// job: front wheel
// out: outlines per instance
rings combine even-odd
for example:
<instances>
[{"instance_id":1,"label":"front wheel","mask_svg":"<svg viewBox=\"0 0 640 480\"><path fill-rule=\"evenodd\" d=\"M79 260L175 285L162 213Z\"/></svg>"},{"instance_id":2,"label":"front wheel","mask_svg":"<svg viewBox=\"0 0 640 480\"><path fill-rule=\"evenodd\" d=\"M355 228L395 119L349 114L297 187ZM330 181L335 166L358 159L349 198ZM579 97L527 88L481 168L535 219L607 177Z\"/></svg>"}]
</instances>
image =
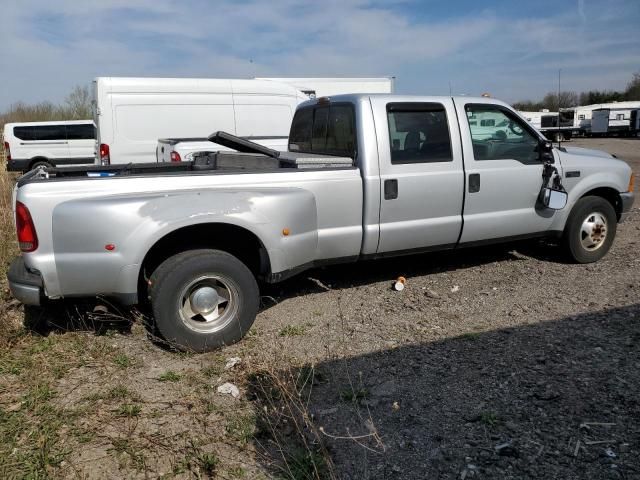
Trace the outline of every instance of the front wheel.
<instances>
[{"instance_id":1,"label":"front wheel","mask_svg":"<svg viewBox=\"0 0 640 480\"><path fill-rule=\"evenodd\" d=\"M251 271L237 258L223 251L202 249L184 252L173 256L163 262L151 276L149 293L157 329L165 340L180 350L201 352L210 351L237 342L248 332L256 317L259 305L259 292L256 280Z\"/></svg>"},{"instance_id":2,"label":"front wheel","mask_svg":"<svg viewBox=\"0 0 640 480\"><path fill-rule=\"evenodd\" d=\"M601 197L588 196L582 198L576 203L569 216L563 235L563 242L566 252L572 260L578 263L591 263L599 260L606 255L612 244L616 234L617 220L615 210L609 202Z\"/></svg>"}]
</instances>

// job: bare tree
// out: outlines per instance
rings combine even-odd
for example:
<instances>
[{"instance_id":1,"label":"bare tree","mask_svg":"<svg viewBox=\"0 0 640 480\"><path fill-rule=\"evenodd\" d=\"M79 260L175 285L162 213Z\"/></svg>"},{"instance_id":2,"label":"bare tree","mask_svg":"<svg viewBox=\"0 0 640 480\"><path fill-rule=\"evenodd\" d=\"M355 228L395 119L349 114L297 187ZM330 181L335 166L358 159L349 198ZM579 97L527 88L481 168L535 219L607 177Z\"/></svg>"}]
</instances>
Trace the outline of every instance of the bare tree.
<instances>
[{"instance_id":1,"label":"bare tree","mask_svg":"<svg viewBox=\"0 0 640 480\"><path fill-rule=\"evenodd\" d=\"M76 85L65 99L68 119L90 119L92 116L91 96L89 88L85 86Z\"/></svg>"},{"instance_id":2,"label":"bare tree","mask_svg":"<svg viewBox=\"0 0 640 480\"><path fill-rule=\"evenodd\" d=\"M542 101L543 107L552 111L557 111L561 108L565 108L577 106L579 103L579 97L577 93L572 91L561 91L559 97L557 92L550 92L546 94Z\"/></svg>"},{"instance_id":3,"label":"bare tree","mask_svg":"<svg viewBox=\"0 0 640 480\"><path fill-rule=\"evenodd\" d=\"M626 100L640 100L640 72L638 72L633 74L632 80L628 84L625 93Z\"/></svg>"}]
</instances>

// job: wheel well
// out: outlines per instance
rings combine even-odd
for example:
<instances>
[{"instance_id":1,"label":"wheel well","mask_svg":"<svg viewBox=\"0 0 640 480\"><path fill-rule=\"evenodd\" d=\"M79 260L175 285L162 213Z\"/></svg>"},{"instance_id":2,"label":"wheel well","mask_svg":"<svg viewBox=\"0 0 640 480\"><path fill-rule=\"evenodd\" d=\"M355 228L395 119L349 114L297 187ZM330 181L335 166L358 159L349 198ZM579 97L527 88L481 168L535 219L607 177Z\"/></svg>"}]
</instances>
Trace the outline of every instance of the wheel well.
<instances>
[{"instance_id":1,"label":"wheel well","mask_svg":"<svg viewBox=\"0 0 640 480\"><path fill-rule=\"evenodd\" d=\"M622 204L619 192L616 189L608 187L601 187L589 191L585 193L582 197L591 196L598 196L608 201L613 207L616 213L617 218L619 221L621 216L622 210Z\"/></svg>"},{"instance_id":2,"label":"wheel well","mask_svg":"<svg viewBox=\"0 0 640 480\"><path fill-rule=\"evenodd\" d=\"M36 163L41 162L45 162L51 165L52 165L52 163L50 159L46 157L35 157L31 159L29 165L29 170L31 170Z\"/></svg>"},{"instance_id":3,"label":"wheel well","mask_svg":"<svg viewBox=\"0 0 640 480\"><path fill-rule=\"evenodd\" d=\"M195 225L181 228L166 235L155 243L147 253L143 261L139 276L139 294L141 299L146 298L147 281L155 269L166 259L176 254L192 249L209 248L221 250L233 255L241 261L258 277L269 273L270 263L266 249L260 240L251 232L241 227L229 224L221 224L214 223Z\"/></svg>"}]
</instances>

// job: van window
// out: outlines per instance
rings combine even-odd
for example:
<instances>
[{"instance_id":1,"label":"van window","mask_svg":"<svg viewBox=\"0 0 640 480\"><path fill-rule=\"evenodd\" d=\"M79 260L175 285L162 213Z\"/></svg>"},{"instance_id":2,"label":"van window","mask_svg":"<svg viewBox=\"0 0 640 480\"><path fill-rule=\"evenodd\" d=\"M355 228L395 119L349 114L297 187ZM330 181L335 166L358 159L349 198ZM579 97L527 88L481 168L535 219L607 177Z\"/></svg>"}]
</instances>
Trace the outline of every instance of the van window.
<instances>
[{"instance_id":1,"label":"van window","mask_svg":"<svg viewBox=\"0 0 640 480\"><path fill-rule=\"evenodd\" d=\"M88 124L82 124L70 125L66 125L67 137L68 140L84 140L95 139L95 126Z\"/></svg>"},{"instance_id":2,"label":"van window","mask_svg":"<svg viewBox=\"0 0 640 480\"><path fill-rule=\"evenodd\" d=\"M61 140L66 140L66 133L64 125L42 125L40 126L34 126L14 127L14 136L19 139L27 141L39 141L46 140L50 141Z\"/></svg>"},{"instance_id":3,"label":"van window","mask_svg":"<svg viewBox=\"0 0 640 480\"><path fill-rule=\"evenodd\" d=\"M391 164L400 164L436 162L448 162L453 161L449 129L444 105L435 103L391 103L386 106L391 150Z\"/></svg>"},{"instance_id":4,"label":"van window","mask_svg":"<svg viewBox=\"0 0 640 480\"><path fill-rule=\"evenodd\" d=\"M343 156L354 158L356 154L355 118L353 106L349 104L334 104L329 106L323 105L315 105L298 110L295 114L291 128L289 142L289 150L310 153Z\"/></svg>"}]
</instances>

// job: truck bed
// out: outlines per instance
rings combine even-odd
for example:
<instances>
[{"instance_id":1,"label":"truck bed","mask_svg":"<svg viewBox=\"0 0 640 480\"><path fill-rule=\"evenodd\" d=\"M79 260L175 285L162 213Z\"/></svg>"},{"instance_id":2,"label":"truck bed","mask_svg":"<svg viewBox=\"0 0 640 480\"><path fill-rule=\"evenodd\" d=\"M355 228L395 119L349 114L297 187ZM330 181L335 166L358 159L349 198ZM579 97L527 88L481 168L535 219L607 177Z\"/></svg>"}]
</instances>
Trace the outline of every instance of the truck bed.
<instances>
[{"instance_id":1,"label":"truck bed","mask_svg":"<svg viewBox=\"0 0 640 480\"><path fill-rule=\"evenodd\" d=\"M213 174L218 173L250 173L271 172L283 170L288 171L316 169L341 169L354 167L354 162L351 158L293 152L282 152L278 158L273 158L262 154L239 152L209 152L192 161L169 163L134 163L121 165L103 166L96 165L72 167L54 168L46 170L34 170L20 178L18 186L36 180L70 179L135 176L179 175L201 173Z\"/></svg>"}]
</instances>

